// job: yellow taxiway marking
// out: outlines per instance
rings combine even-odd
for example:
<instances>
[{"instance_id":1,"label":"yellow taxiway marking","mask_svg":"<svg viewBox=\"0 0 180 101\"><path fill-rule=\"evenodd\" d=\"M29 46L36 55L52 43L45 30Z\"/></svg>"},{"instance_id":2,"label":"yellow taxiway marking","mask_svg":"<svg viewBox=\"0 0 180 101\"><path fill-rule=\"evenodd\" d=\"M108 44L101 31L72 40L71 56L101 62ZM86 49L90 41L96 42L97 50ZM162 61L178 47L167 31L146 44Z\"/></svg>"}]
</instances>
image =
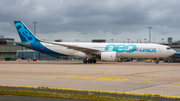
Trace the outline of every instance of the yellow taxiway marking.
<instances>
[{"instance_id":1,"label":"yellow taxiway marking","mask_svg":"<svg viewBox=\"0 0 180 101\"><path fill-rule=\"evenodd\" d=\"M180 96L176 96L166 95L154 94L142 93L128 92L114 91L99 90L84 89L80 89L70 88L66 88L52 87L38 86L32 86L18 85L12 85L0 84L1 87L13 87L28 88L37 88L35 89L44 88L48 89L63 90L78 91L84 91L91 92L106 93L122 94L132 95L147 96L152 96L157 97L155 96L160 97L167 98L180 99Z\"/></svg>"},{"instance_id":2,"label":"yellow taxiway marking","mask_svg":"<svg viewBox=\"0 0 180 101\"><path fill-rule=\"evenodd\" d=\"M159 84L174 85L180 85L180 84L172 83L166 83L152 82L146 82L134 81L130 81L128 79L124 78L102 78L88 77L75 76L65 77L67 78L57 77L43 77L29 76L16 76L4 75L0 75L0 77L12 77L27 78L34 78L49 79L66 79L81 80L87 80L100 81L100 80L103 81L108 81L119 82L123 82L136 83L140 83L155 84ZM126 81L127 79L128 81Z\"/></svg>"},{"instance_id":3,"label":"yellow taxiway marking","mask_svg":"<svg viewBox=\"0 0 180 101\"><path fill-rule=\"evenodd\" d=\"M96 78L94 77L87 77L75 76L71 76L66 78L73 79L82 79L89 80L93 78Z\"/></svg>"},{"instance_id":4,"label":"yellow taxiway marking","mask_svg":"<svg viewBox=\"0 0 180 101\"><path fill-rule=\"evenodd\" d=\"M123 82L136 83L141 83L154 84L160 84L173 85L180 85L180 84L172 83L166 83L154 82L145 82L133 81L121 81L119 82Z\"/></svg>"},{"instance_id":5,"label":"yellow taxiway marking","mask_svg":"<svg viewBox=\"0 0 180 101\"><path fill-rule=\"evenodd\" d=\"M107 76L107 78L110 77L115 77L124 76L128 76L142 74L155 73L163 72L174 71L180 70L180 69L173 69L171 70L167 70L157 71L145 72L137 73L127 74L117 75L111 76Z\"/></svg>"},{"instance_id":6,"label":"yellow taxiway marking","mask_svg":"<svg viewBox=\"0 0 180 101\"><path fill-rule=\"evenodd\" d=\"M129 79L121 78L99 78L97 79L104 80L116 80L114 81L119 80L123 81L121 80L127 80Z\"/></svg>"}]
</instances>

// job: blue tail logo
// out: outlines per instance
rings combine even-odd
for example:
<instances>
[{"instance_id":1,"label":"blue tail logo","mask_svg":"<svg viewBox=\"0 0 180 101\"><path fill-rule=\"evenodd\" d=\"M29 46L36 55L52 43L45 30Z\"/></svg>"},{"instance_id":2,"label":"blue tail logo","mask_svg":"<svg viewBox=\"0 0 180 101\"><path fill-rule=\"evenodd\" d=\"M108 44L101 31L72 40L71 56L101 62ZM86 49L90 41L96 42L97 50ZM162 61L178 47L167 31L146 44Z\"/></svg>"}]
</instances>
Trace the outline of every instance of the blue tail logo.
<instances>
[{"instance_id":1,"label":"blue tail logo","mask_svg":"<svg viewBox=\"0 0 180 101\"><path fill-rule=\"evenodd\" d=\"M22 42L26 42L33 43L35 41L35 37L33 35L29 30L30 29L27 29L25 25L20 21L14 21L16 27Z\"/></svg>"}]
</instances>

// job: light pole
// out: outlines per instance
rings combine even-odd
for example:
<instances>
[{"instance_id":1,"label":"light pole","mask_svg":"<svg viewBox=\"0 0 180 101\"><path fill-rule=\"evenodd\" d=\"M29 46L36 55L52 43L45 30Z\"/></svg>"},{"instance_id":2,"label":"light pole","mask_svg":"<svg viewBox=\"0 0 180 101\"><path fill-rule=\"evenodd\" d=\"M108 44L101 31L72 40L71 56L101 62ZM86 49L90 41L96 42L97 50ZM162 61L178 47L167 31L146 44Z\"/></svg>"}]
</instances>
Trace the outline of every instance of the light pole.
<instances>
[{"instance_id":1,"label":"light pole","mask_svg":"<svg viewBox=\"0 0 180 101\"><path fill-rule=\"evenodd\" d=\"M126 39L128 40L128 44L130 39Z\"/></svg>"},{"instance_id":2,"label":"light pole","mask_svg":"<svg viewBox=\"0 0 180 101\"><path fill-rule=\"evenodd\" d=\"M34 35L36 35L36 23L38 22L33 22L34 24Z\"/></svg>"},{"instance_id":3,"label":"light pole","mask_svg":"<svg viewBox=\"0 0 180 101\"><path fill-rule=\"evenodd\" d=\"M113 44L113 39L111 39L111 40Z\"/></svg>"},{"instance_id":4,"label":"light pole","mask_svg":"<svg viewBox=\"0 0 180 101\"><path fill-rule=\"evenodd\" d=\"M148 30L149 28L149 43L151 43L151 29L153 29L153 27L147 27Z\"/></svg>"},{"instance_id":5,"label":"light pole","mask_svg":"<svg viewBox=\"0 0 180 101\"><path fill-rule=\"evenodd\" d=\"M76 39L76 42L80 41L78 40L80 39Z\"/></svg>"},{"instance_id":6,"label":"light pole","mask_svg":"<svg viewBox=\"0 0 180 101\"><path fill-rule=\"evenodd\" d=\"M163 42L164 38L161 38L162 42L163 45Z\"/></svg>"},{"instance_id":7,"label":"light pole","mask_svg":"<svg viewBox=\"0 0 180 101\"><path fill-rule=\"evenodd\" d=\"M146 38L144 39L145 41L146 44L146 40L147 40Z\"/></svg>"},{"instance_id":8,"label":"light pole","mask_svg":"<svg viewBox=\"0 0 180 101\"><path fill-rule=\"evenodd\" d=\"M36 23L38 22L33 22L34 24L34 35L36 35ZM34 59L36 59L35 52L34 50Z\"/></svg>"}]
</instances>

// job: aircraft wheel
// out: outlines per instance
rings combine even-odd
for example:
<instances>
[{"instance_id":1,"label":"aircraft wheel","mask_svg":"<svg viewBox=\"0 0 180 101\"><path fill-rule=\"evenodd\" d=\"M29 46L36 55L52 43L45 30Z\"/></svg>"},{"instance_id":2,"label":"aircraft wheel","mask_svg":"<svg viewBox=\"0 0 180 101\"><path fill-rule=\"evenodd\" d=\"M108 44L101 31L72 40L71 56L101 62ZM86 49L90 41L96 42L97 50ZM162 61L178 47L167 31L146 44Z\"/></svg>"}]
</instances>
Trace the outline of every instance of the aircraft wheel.
<instances>
[{"instance_id":1,"label":"aircraft wheel","mask_svg":"<svg viewBox=\"0 0 180 101\"><path fill-rule=\"evenodd\" d=\"M160 62L158 60L154 62L157 64Z\"/></svg>"},{"instance_id":2,"label":"aircraft wheel","mask_svg":"<svg viewBox=\"0 0 180 101\"><path fill-rule=\"evenodd\" d=\"M87 63L87 60L83 60L83 63Z\"/></svg>"},{"instance_id":3,"label":"aircraft wheel","mask_svg":"<svg viewBox=\"0 0 180 101\"><path fill-rule=\"evenodd\" d=\"M92 63L92 60L90 59L89 58L88 63Z\"/></svg>"},{"instance_id":4,"label":"aircraft wheel","mask_svg":"<svg viewBox=\"0 0 180 101\"><path fill-rule=\"evenodd\" d=\"M91 61L94 63L98 62L94 59Z\"/></svg>"}]
</instances>

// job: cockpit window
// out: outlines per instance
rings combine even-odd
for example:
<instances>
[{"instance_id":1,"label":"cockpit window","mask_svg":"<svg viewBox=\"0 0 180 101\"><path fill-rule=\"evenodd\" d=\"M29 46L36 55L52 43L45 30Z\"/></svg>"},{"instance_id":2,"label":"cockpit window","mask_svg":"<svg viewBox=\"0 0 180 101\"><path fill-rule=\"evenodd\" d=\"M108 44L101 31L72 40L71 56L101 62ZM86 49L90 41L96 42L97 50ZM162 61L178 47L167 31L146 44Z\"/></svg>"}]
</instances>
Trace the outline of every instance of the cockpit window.
<instances>
[{"instance_id":1,"label":"cockpit window","mask_svg":"<svg viewBox=\"0 0 180 101\"><path fill-rule=\"evenodd\" d=\"M167 47L167 50L171 50L171 48L169 47Z\"/></svg>"}]
</instances>

